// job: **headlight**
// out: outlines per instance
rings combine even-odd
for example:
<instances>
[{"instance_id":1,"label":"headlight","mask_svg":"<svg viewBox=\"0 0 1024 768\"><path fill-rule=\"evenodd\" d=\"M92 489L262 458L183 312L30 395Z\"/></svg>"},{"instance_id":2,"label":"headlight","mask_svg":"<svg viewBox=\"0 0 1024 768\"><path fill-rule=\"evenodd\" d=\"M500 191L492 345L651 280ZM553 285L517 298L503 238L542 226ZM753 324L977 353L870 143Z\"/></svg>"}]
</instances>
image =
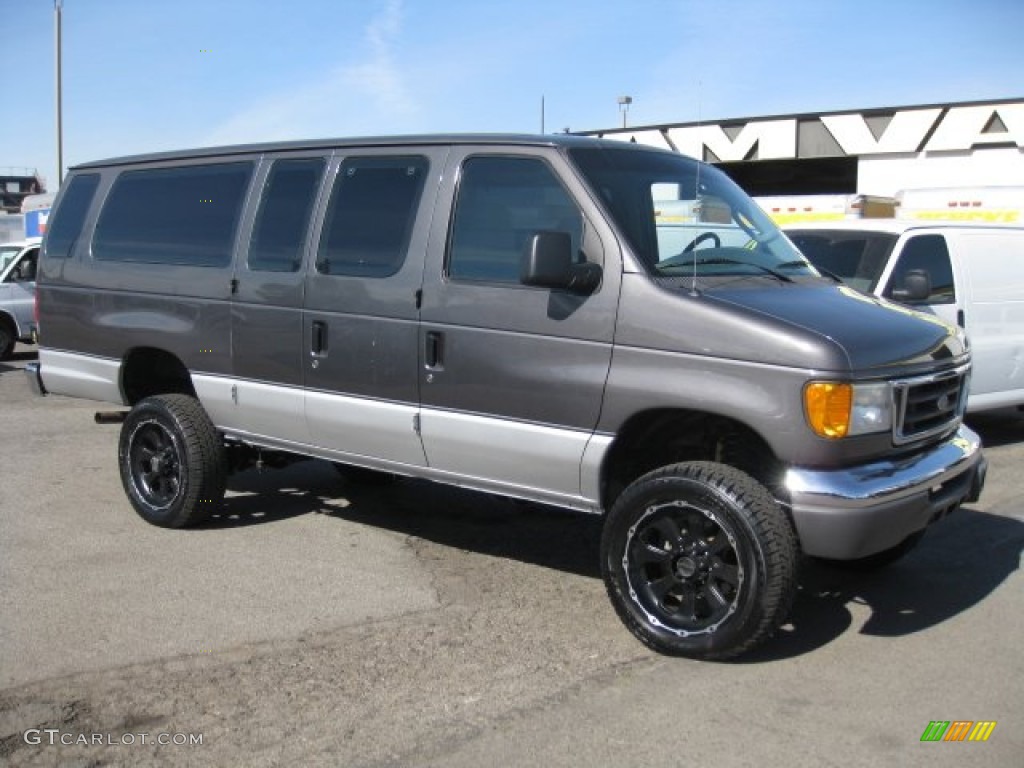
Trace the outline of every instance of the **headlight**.
<instances>
[{"instance_id":1,"label":"headlight","mask_svg":"<svg viewBox=\"0 0 1024 768\"><path fill-rule=\"evenodd\" d=\"M891 431L892 419L892 397L890 385L886 382L852 384L843 382L811 382L804 388L804 405L808 422L814 432L820 436L833 439L857 435Z\"/></svg>"}]
</instances>

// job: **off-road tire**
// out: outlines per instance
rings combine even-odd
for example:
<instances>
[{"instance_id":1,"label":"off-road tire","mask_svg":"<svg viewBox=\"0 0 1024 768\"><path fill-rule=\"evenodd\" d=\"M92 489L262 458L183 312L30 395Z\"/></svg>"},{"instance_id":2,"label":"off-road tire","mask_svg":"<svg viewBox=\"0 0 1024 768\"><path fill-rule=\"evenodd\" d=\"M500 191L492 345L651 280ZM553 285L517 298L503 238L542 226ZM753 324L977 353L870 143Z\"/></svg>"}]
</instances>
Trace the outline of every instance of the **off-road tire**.
<instances>
[{"instance_id":1,"label":"off-road tire","mask_svg":"<svg viewBox=\"0 0 1024 768\"><path fill-rule=\"evenodd\" d=\"M177 528L195 525L204 521L222 504L227 479L227 461L222 439L199 402L193 397L177 394L151 396L138 402L125 419L121 430L118 455L121 478L126 493L137 513L148 522L161 527Z\"/></svg>"},{"instance_id":2,"label":"off-road tire","mask_svg":"<svg viewBox=\"0 0 1024 768\"><path fill-rule=\"evenodd\" d=\"M704 659L726 659L747 652L766 640L785 621L796 593L800 555L798 540L789 518L764 487L747 474L726 465L709 462L687 462L660 468L636 480L617 498L604 523L601 546L601 570L610 599L626 627L647 646L660 653Z\"/></svg>"}]
</instances>

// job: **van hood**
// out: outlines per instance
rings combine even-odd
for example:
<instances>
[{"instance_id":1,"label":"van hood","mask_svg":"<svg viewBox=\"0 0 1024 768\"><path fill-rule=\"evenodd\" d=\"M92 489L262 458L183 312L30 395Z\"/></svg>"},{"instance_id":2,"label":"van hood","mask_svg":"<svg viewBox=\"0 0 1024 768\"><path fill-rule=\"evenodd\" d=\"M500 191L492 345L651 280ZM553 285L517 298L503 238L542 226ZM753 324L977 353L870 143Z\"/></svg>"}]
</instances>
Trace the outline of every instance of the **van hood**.
<instances>
[{"instance_id":1,"label":"van hood","mask_svg":"<svg viewBox=\"0 0 1024 768\"><path fill-rule=\"evenodd\" d=\"M857 371L959 361L968 351L965 334L934 315L919 311L842 286L816 284L755 287L748 283L742 287L709 289L703 294L709 300L754 312L763 316L825 337L840 347L846 356L851 370Z\"/></svg>"}]
</instances>

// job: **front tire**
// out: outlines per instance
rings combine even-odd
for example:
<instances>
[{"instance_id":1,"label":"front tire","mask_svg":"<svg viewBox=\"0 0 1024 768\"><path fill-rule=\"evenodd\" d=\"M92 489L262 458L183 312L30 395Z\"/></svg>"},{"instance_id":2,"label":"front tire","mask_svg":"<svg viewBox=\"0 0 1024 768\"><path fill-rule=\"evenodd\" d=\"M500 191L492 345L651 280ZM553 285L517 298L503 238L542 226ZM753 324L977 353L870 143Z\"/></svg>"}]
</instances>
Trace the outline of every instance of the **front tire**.
<instances>
[{"instance_id":1,"label":"front tire","mask_svg":"<svg viewBox=\"0 0 1024 768\"><path fill-rule=\"evenodd\" d=\"M602 536L601 562L606 588L617 613L630 631L649 647L661 653L705 659L726 659L750 650L768 638L784 622L796 593L800 553L797 538L788 517L763 486L741 471L715 462L692 462L668 466L645 475L626 488L607 515Z\"/></svg>"},{"instance_id":2,"label":"front tire","mask_svg":"<svg viewBox=\"0 0 1024 768\"><path fill-rule=\"evenodd\" d=\"M195 525L206 520L221 504L225 490L227 473L226 453L220 436L197 400L186 395L168 394L145 398L135 405L123 423L119 443L119 468L124 489L136 512L148 522L161 527L177 528Z\"/></svg>"}]
</instances>

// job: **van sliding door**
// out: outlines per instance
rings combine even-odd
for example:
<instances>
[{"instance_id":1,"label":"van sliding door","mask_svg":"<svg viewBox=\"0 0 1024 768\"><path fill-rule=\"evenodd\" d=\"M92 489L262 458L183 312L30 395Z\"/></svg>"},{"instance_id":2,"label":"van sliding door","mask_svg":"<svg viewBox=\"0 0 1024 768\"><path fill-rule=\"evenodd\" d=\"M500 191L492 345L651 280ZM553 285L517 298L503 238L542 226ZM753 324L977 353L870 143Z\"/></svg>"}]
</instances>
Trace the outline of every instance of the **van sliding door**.
<instances>
[{"instance_id":1,"label":"van sliding door","mask_svg":"<svg viewBox=\"0 0 1024 768\"><path fill-rule=\"evenodd\" d=\"M436 191L436 176L443 163L445 148L416 147L405 150L353 150L337 161L313 263L307 274L301 359L304 371L306 423L314 446L336 452L339 460L370 466L424 466L425 460L417 428L418 405L418 297L422 282L424 256Z\"/></svg>"}]
</instances>

